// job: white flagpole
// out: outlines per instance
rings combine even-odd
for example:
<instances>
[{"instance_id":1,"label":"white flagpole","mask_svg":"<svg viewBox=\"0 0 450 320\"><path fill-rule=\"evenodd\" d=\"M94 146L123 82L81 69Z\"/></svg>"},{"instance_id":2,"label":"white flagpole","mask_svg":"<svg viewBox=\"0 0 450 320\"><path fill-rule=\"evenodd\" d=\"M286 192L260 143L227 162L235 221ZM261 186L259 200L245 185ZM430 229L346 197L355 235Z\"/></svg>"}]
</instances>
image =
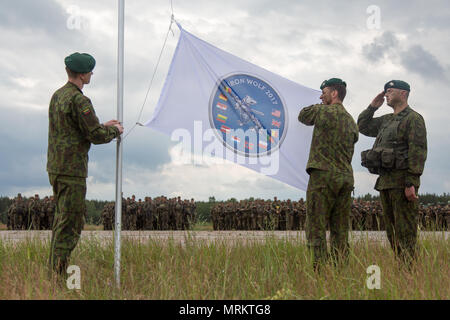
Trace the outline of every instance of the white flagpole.
<instances>
[{"instance_id":1,"label":"white flagpole","mask_svg":"<svg viewBox=\"0 0 450 320\"><path fill-rule=\"evenodd\" d=\"M120 268L121 246L121 227L122 205L122 156L123 144L120 135L117 139L116 160L116 183L115 206L115 237L114 269L115 273L116 287L120 289ZM124 54L124 0L118 0L118 56L117 79L117 120L121 123L123 123L123 88Z\"/></svg>"}]
</instances>

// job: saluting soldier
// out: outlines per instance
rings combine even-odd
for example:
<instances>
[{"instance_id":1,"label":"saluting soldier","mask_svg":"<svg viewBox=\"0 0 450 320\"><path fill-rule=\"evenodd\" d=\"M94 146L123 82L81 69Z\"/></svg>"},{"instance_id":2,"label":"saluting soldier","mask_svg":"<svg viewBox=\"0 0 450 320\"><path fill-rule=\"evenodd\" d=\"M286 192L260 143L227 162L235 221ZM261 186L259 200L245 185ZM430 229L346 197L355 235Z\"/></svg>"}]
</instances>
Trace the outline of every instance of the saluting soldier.
<instances>
[{"instance_id":1,"label":"saluting soldier","mask_svg":"<svg viewBox=\"0 0 450 320\"><path fill-rule=\"evenodd\" d=\"M392 248L398 257L405 261L411 261L416 255L418 207L418 190L427 155L427 143L425 123L423 117L408 105L408 99L410 91L409 83L399 80L393 80L386 83L383 91L376 96L368 107L360 114L358 119L359 131L363 134L370 137L376 137L373 149L362 152L362 165L368 168L370 172L379 175L374 188L379 191L384 214L387 236ZM388 106L392 107L395 112L374 118L374 113L383 105L385 97Z\"/></svg>"},{"instance_id":2,"label":"saluting soldier","mask_svg":"<svg viewBox=\"0 0 450 320\"><path fill-rule=\"evenodd\" d=\"M315 266L328 258L326 235L327 223L330 227L330 236L331 252L335 260L346 260L348 256L348 223L351 207L351 194L354 184L353 172L351 164L355 144L358 140L358 128L354 120L342 104L346 94L346 83L339 78L332 78L323 82L320 87L322 91L321 99L322 103L303 108L297 119L305 125L314 125L310 154L306 170L310 176L307 189L306 231L308 244L313 253L313 262Z\"/></svg>"}]
</instances>

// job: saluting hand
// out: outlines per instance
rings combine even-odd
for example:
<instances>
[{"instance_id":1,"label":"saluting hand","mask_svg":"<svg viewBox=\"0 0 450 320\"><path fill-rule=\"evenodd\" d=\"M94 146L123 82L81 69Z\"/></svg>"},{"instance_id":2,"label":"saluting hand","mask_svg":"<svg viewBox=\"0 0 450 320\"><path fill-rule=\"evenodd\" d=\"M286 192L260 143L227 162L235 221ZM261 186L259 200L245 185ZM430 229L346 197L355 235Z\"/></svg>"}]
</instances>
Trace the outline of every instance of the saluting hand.
<instances>
[{"instance_id":1,"label":"saluting hand","mask_svg":"<svg viewBox=\"0 0 450 320\"><path fill-rule=\"evenodd\" d=\"M371 103L371 106L374 107L378 108L383 105L384 101L384 96L385 94L383 90L382 92L377 95L373 100Z\"/></svg>"}]
</instances>

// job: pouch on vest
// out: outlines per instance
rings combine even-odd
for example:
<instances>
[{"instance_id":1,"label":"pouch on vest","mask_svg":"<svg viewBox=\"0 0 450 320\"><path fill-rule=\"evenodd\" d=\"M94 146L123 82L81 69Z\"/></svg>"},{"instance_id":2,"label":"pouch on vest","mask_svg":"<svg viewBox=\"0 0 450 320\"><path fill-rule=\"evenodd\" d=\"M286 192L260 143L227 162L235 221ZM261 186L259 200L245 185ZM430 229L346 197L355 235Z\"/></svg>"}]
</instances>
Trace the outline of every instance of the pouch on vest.
<instances>
[{"instance_id":1,"label":"pouch on vest","mask_svg":"<svg viewBox=\"0 0 450 320\"><path fill-rule=\"evenodd\" d=\"M381 150L373 149L369 149L371 150L366 150L361 153L361 165L367 168L368 168L369 172L375 174L379 174L379 170L381 167Z\"/></svg>"},{"instance_id":2,"label":"pouch on vest","mask_svg":"<svg viewBox=\"0 0 450 320\"><path fill-rule=\"evenodd\" d=\"M395 168L398 169L408 169L408 151L407 149L405 150L395 150L396 154L395 155Z\"/></svg>"},{"instance_id":3,"label":"pouch on vest","mask_svg":"<svg viewBox=\"0 0 450 320\"><path fill-rule=\"evenodd\" d=\"M386 148L388 149L383 149L381 153L381 167L386 169L390 169L394 168L395 160L394 149L390 148Z\"/></svg>"}]
</instances>

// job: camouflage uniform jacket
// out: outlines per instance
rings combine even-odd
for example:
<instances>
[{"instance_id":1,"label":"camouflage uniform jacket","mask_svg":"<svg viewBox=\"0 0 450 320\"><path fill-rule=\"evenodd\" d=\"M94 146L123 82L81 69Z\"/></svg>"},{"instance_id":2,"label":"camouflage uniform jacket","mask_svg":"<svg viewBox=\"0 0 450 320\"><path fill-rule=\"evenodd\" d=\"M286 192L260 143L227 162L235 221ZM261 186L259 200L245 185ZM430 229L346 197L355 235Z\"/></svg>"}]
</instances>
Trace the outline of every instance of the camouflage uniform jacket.
<instances>
[{"instance_id":1,"label":"camouflage uniform jacket","mask_svg":"<svg viewBox=\"0 0 450 320\"><path fill-rule=\"evenodd\" d=\"M346 110L343 105L339 104L326 105L320 104L316 104L302 109L299 114L298 120L306 125L314 125L314 129L309 157L306 170L309 174L312 169L316 169L351 175L353 176L353 172L351 162L354 151L354 145L358 140L358 128L353 118Z\"/></svg>"},{"instance_id":2,"label":"camouflage uniform jacket","mask_svg":"<svg viewBox=\"0 0 450 320\"><path fill-rule=\"evenodd\" d=\"M59 174L77 177L87 177L88 169L88 152L92 143L97 144L107 143L119 135L119 131L115 126L106 127L100 124L90 100L82 92L75 84L68 82L54 93L51 99L49 109L49 131L48 140L47 171L52 174Z\"/></svg>"},{"instance_id":3,"label":"camouflage uniform jacket","mask_svg":"<svg viewBox=\"0 0 450 320\"><path fill-rule=\"evenodd\" d=\"M408 146L408 154L407 159L408 165L408 169L395 169L382 171L376 183L375 188L378 191L387 189L400 188L404 188L407 183L411 183L416 187L420 187L420 177L423 173L425 161L427 156L427 143L425 123L423 117L408 106L403 111L395 116L393 113L374 118L374 113L378 109L370 106L358 116L358 124L360 132L365 135L371 137L377 137L382 131L381 129L389 122L393 121L398 117L402 117L398 126L397 137L397 142L405 142Z\"/></svg>"}]
</instances>

